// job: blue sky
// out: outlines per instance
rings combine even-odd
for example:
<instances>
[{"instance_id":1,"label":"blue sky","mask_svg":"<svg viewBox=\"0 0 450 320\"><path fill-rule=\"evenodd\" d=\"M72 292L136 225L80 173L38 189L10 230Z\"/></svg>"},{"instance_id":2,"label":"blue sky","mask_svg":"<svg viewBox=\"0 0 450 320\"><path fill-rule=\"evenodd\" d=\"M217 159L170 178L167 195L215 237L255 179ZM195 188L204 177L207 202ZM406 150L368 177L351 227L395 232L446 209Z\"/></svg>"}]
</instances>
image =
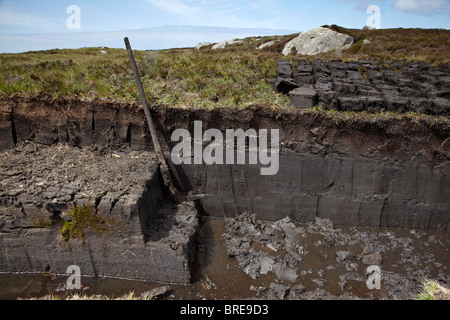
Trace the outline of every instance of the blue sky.
<instances>
[{"instance_id":1,"label":"blue sky","mask_svg":"<svg viewBox=\"0 0 450 320\"><path fill-rule=\"evenodd\" d=\"M381 28L391 28L398 27L439 28L450 29L450 0L324 0L310 1L276 0L241 0L128 0L124 1L52 0L29 1L23 0L0 0L0 52L9 52L27 50L27 40L31 51L39 47L38 38L42 38L42 49L47 46L60 47L83 46L83 36L86 41L86 46L90 46L98 42L98 47L109 43L101 34L107 32L178 25L209 26L232 28L260 28L298 32L303 31L326 24L336 24L350 28L362 28L370 15L366 12L368 5L378 5L381 9ZM71 5L77 5L80 9L80 29L72 30L67 29L66 22L70 15L66 9ZM226 36L233 36L232 29L230 32L217 37L217 41ZM78 39L76 43L70 44L70 38ZM191 35L192 42L201 39ZM158 45L161 49L167 44L162 42ZM186 41L180 42L180 46L187 45ZM54 35L53 43L50 34ZM38 33L42 35L29 36ZM153 47L159 47L154 42ZM65 36L67 41L61 40ZM176 45L176 41L169 44Z\"/></svg>"}]
</instances>

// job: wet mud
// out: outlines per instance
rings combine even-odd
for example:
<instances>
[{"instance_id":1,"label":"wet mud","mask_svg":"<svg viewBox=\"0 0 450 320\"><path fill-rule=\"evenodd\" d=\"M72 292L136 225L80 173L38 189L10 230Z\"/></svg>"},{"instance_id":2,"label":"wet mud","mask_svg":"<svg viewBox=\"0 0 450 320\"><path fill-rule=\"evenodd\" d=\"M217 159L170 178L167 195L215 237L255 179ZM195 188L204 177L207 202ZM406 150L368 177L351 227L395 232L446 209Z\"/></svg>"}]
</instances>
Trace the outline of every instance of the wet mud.
<instances>
[{"instance_id":1,"label":"wet mud","mask_svg":"<svg viewBox=\"0 0 450 320\"><path fill-rule=\"evenodd\" d=\"M170 285L170 290L162 299L210 300L215 299L287 299L291 300L382 299L411 299L420 292L423 279L435 279L447 287L450 283L450 273L448 269L450 239L445 232L385 228L381 229L333 226L329 221L319 220L310 224L295 223L286 219L276 222L256 220L249 215L243 215L235 219L226 219L203 216L201 220L197 252L192 268L192 283L186 286ZM66 290L67 275L42 274L0 274L2 285L0 299L35 298L45 299L51 295L63 297L76 293L90 295L105 295L111 298L134 292L137 297L149 290L162 287L161 283L97 277L82 277L82 290ZM366 283L368 279L367 268L372 265L379 265L381 272L380 289L369 289ZM278 235L264 241L264 235L269 231Z\"/></svg>"}]
</instances>

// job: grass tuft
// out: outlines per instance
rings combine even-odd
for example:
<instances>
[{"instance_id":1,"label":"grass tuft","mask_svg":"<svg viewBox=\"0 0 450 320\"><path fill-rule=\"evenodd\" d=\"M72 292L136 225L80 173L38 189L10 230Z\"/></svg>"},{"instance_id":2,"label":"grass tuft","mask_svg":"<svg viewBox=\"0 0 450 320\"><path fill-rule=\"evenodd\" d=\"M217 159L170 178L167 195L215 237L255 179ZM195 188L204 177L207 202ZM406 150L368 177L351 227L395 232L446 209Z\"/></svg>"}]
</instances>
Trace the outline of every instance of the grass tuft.
<instances>
[{"instance_id":1,"label":"grass tuft","mask_svg":"<svg viewBox=\"0 0 450 320\"><path fill-rule=\"evenodd\" d=\"M88 230L96 232L105 232L113 230L114 228L118 226L118 223L109 218L106 218L96 213L93 205L88 202L85 206L77 206L73 207L71 212L68 214L70 221L65 221L60 231L61 236L65 241L69 241L71 239L81 239L84 244L85 235Z\"/></svg>"},{"instance_id":2,"label":"grass tuft","mask_svg":"<svg viewBox=\"0 0 450 320\"><path fill-rule=\"evenodd\" d=\"M422 284L423 288L414 298L414 300L449 300L450 298L450 289L446 288L437 282L432 280L425 279Z\"/></svg>"}]
</instances>

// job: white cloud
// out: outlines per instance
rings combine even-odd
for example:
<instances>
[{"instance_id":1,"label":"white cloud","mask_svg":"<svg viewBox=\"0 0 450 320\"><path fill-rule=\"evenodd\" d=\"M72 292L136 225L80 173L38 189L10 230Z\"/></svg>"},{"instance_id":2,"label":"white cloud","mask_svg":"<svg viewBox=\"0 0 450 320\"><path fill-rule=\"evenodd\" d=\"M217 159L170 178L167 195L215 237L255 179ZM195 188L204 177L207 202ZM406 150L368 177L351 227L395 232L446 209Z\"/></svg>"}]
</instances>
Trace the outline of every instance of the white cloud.
<instances>
[{"instance_id":1,"label":"white cloud","mask_svg":"<svg viewBox=\"0 0 450 320\"><path fill-rule=\"evenodd\" d=\"M10 26L22 26L31 27L46 28L51 29L55 27L60 26L58 24L45 17L33 15L19 13L8 11L0 11L0 24Z\"/></svg>"},{"instance_id":2,"label":"white cloud","mask_svg":"<svg viewBox=\"0 0 450 320\"><path fill-rule=\"evenodd\" d=\"M396 0L393 7L397 10L406 12L423 13L429 13L443 11L450 12L450 4L448 0Z\"/></svg>"},{"instance_id":3,"label":"white cloud","mask_svg":"<svg viewBox=\"0 0 450 320\"><path fill-rule=\"evenodd\" d=\"M27 12L20 11L20 6L16 5L15 1L9 0L4 1L0 1L0 26L5 27L10 30L15 30L20 31L25 29L31 29L35 32L46 31L55 31L61 28L62 23L53 18L43 16L38 14ZM6 31L6 28L3 32Z\"/></svg>"},{"instance_id":4,"label":"white cloud","mask_svg":"<svg viewBox=\"0 0 450 320\"><path fill-rule=\"evenodd\" d=\"M185 0L144 0L159 9L179 17L179 24L206 25L211 25L227 27L262 27L275 28L281 21L279 11L279 0Z\"/></svg>"},{"instance_id":5,"label":"white cloud","mask_svg":"<svg viewBox=\"0 0 450 320\"><path fill-rule=\"evenodd\" d=\"M155 6L163 10L173 14L185 16L200 14L203 11L199 7L192 5L193 1L173 0L145 0Z\"/></svg>"},{"instance_id":6,"label":"white cloud","mask_svg":"<svg viewBox=\"0 0 450 320\"><path fill-rule=\"evenodd\" d=\"M354 4L354 5L357 10L366 11L369 6L372 5L380 5L387 2L391 2L393 0L328 0L334 2L338 2L348 4Z\"/></svg>"},{"instance_id":7,"label":"white cloud","mask_svg":"<svg viewBox=\"0 0 450 320\"><path fill-rule=\"evenodd\" d=\"M450 12L450 0L329 0L349 4L354 4L356 9L365 11L369 5L383 5L385 4L395 10L405 12L419 14L427 14L439 12Z\"/></svg>"}]
</instances>

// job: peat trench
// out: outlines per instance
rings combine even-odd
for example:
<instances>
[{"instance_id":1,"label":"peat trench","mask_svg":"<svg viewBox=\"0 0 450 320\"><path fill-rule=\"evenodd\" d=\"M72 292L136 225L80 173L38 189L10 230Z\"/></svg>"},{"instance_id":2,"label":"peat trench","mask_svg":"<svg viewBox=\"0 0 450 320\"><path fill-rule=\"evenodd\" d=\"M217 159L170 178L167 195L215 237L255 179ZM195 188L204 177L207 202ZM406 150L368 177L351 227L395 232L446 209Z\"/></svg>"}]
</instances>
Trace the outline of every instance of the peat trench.
<instances>
[{"instance_id":1,"label":"peat trench","mask_svg":"<svg viewBox=\"0 0 450 320\"><path fill-rule=\"evenodd\" d=\"M26 98L16 97L0 99L0 167L0 271L7 273L43 273L64 275L69 265L79 265L83 275L171 284L174 298L255 298L260 299L411 298L425 276L450 284L448 241L450 198L450 142L448 125L433 118L381 115L371 118L335 118L331 112L276 111L250 107L244 110L191 110L157 107L151 108L168 158L175 143L168 140L175 129L185 128L194 136L194 121L202 121L203 129L278 129L280 134L279 172L272 176L260 175L260 165L240 164L208 165L170 164L178 189L197 196L197 200L173 204L164 188L150 138L143 111L138 105L113 102L57 99L41 96ZM100 230L92 227L76 238L64 237L61 231L73 206L81 207L91 204L96 215L104 217ZM369 290L366 285L366 267L377 264L382 270L382 290Z\"/></svg>"}]
</instances>

